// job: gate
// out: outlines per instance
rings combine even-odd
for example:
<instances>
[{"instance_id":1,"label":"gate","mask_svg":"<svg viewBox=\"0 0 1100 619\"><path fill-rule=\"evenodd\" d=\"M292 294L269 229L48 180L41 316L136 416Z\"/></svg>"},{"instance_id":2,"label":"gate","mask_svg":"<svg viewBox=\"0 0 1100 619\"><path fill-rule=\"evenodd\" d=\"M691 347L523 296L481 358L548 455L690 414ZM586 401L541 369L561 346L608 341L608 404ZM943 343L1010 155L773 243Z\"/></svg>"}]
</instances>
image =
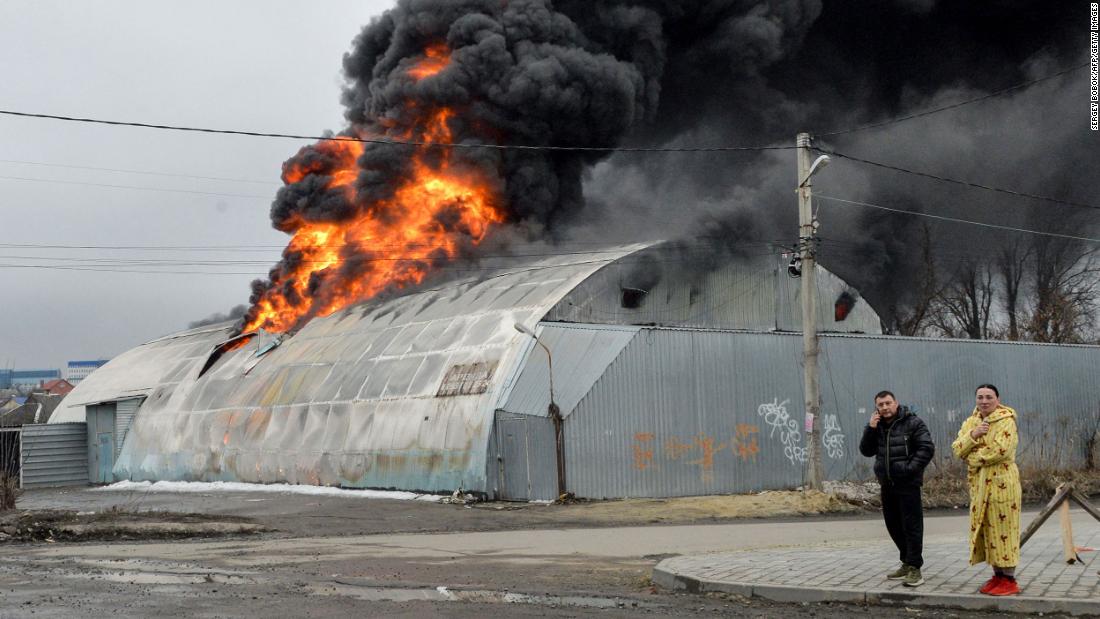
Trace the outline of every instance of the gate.
<instances>
[{"instance_id":1,"label":"gate","mask_svg":"<svg viewBox=\"0 0 1100 619\"><path fill-rule=\"evenodd\" d=\"M499 466L498 481L501 498L505 500L552 500L556 498L557 487L556 448L552 422L549 418L514 414L497 411L495 422L496 443Z\"/></svg>"}]
</instances>

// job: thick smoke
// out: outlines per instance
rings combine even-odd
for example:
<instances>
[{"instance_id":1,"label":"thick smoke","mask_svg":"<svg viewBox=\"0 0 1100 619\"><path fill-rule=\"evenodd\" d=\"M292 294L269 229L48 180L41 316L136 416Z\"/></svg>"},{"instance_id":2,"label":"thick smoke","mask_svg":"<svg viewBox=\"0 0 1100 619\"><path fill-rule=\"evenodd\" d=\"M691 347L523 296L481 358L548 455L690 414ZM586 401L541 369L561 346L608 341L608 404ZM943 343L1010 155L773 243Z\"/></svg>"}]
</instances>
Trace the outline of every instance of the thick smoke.
<instances>
[{"instance_id":1,"label":"thick smoke","mask_svg":"<svg viewBox=\"0 0 1100 619\"><path fill-rule=\"evenodd\" d=\"M959 0L750 1L746 0L403 0L364 29L345 58L347 135L424 139L425 109L453 109L447 125L455 142L557 146L712 146L758 144L792 144L799 130L818 135L1001 89L1082 61L1086 48L1083 16L1063 3L1017 0L976 3ZM569 151L454 149L450 164L488 179L501 197L507 224L497 235L563 243L679 237L672 252L694 251L682 261L693 267L724 258L739 244L796 237L794 152L617 154ZM1086 201L1087 161L1093 162L1084 111L1085 73L1081 72L959 110L874 130L818 138L814 143L871 159L990 184ZM822 262L849 280L878 308L904 303L919 269L921 220L821 202L823 229ZM381 207L413 170L412 148L368 144L359 159L354 197L326 182L336 154L320 145L303 149L287 164L313 171L281 189L271 211L274 227L287 231L302 222L341 221L368 213L382 221L393 214ZM1015 225L1049 225L1053 206L893 173L838 159L814 184L820 193L896 207ZM991 251L1004 236L960 226L930 224L939 260L950 262L969 252ZM430 79L413 80L408 73L429 47L443 44L450 53L449 64ZM254 303L299 257L290 249L267 281L254 284ZM369 254L357 247L342 269L369 268ZM324 295L324 275L310 281L310 294ZM459 254L476 258L474 243L464 243Z\"/></svg>"},{"instance_id":2,"label":"thick smoke","mask_svg":"<svg viewBox=\"0 0 1100 619\"><path fill-rule=\"evenodd\" d=\"M993 3L858 0L841 3L797 2L684 2L661 12L667 53L655 120L632 132L628 144L699 145L793 144L797 131L824 134L970 98L1050 74L1085 60L1086 38L1080 11L1064 3L1007 0ZM815 144L868 159L981 183L1089 203L1085 168L1097 164L1083 109L1087 73L1081 71L964 108L879 129L817 138ZM626 239L670 234L693 238L693 223L716 212L750 214L757 226L743 241L784 238L793 245L797 227L795 154L784 152L722 155L683 153L655 157L623 153L597 165L585 186L590 208L586 221L572 229L571 240L603 238L613 220ZM946 273L971 256L990 253L1020 237L1014 234L819 201L823 263L853 283L880 312L908 302L923 267L922 241L927 224L937 267ZM1080 224L1073 209L914 177L838 159L814 181L817 193L894 207L1004 225L1046 229Z\"/></svg>"},{"instance_id":3,"label":"thick smoke","mask_svg":"<svg viewBox=\"0 0 1100 619\"><path fill-rule=\"evenodd\" d=\"M248 310L248 306L244 305L236 305L227 314L219 313L215 313L205 318L188 324L188 329L193 329L214 324L230 321L242 318Z\"/></svg>"}]
</instances>

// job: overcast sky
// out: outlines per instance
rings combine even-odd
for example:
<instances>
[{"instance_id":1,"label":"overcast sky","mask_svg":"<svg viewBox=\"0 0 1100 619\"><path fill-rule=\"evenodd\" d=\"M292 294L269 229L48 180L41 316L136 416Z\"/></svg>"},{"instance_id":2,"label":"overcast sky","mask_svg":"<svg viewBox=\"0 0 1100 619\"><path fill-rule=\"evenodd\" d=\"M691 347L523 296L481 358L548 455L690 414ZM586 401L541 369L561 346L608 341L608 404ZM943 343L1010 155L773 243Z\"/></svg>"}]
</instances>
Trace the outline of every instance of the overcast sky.
<instances>
[{"instance_id":1,"label":"overcast sky","mask_svg":"<svg viewBox=\"0 0 1100 619\"><path fill-rule=\"evenodd\" d=\"M110 127L0 116L0 209L4 220L0 251L0 368L64 367L67 360L111 357L143 342L185 328L188 323L248 301L249 283L277 260L287 237L269 227L268 208L279 183L280 164L306 142ZM0 109L151 123L306 134L342 129L341 58L362 26L393 3L383 0L327 0L323 3L283 0L190 1L98 0L94 2L12 1L0 3ZM248 246L252 251L194 251L18 248L17 244L80 246ZM249 261L260 264L154 267L145 262L125 266L105 260ZM27 268L31 265L65 265L81 269L201 271L205 274L158 274ZM89 167L230 179L223 181L60 166ZM145 190L103 186L149 187Z\"/></svg>"}]
</instances>

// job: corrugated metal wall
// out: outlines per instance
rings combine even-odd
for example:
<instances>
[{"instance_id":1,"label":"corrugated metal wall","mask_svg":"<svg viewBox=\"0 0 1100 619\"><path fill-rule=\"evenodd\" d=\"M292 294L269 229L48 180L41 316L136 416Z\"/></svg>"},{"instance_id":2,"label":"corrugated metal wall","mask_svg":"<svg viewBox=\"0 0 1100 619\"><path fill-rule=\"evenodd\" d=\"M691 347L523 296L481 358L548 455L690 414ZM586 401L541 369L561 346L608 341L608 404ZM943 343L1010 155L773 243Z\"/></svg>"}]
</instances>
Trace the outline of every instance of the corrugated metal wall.
<instances>
[{"instance_id":1,"label":"corrugated metal wall","mask_svg":"<svg viewBox=\"0 0 1100 619\"><path fill-rule=\"evenodd\" d=\"M145 398L130 398L132 399L121 400L116 403L115 422L115 454L116 460L121 450L127 434L132 424L137 411Z\"/></svg>"},{"instance_id":2,"label":"corrugated metal wall","mask_svg":"<svg viewBox=\"0 0 1100 619\"><path fill-rule=\"evenodd\" d=\"M45 424L23 425L22 430L22 479L24 488L78 485L88 484L87 432L85 423L63 423L61 424Z\"/></svg>"},{"instance_id":3,"label":"corrugated metal wall","mask_svg":"<svg viewBox=\"0 0 1100 619\"><path fill-rule=\"evenodd\" d=\"M582 497L673 496L752 491L797 486L803 484L806 439L802 400L801 339L799 335L645 329L627 346L566 420L568 490ZM1003 402L1020 412L1020 464L1065 467L1083 466L1087 442L1100 424L1100 398L1092 387L1100 361L1100 348L866 336L822 336L823 456L828 479L871 479L870 460L858 454L858 442L872 409L874 392L889 388L926 420L937 445L936 467L950 459L950 445L963 419L972 409L974 386L987 381L999 385Z\"/></svg>"}]
</instances>

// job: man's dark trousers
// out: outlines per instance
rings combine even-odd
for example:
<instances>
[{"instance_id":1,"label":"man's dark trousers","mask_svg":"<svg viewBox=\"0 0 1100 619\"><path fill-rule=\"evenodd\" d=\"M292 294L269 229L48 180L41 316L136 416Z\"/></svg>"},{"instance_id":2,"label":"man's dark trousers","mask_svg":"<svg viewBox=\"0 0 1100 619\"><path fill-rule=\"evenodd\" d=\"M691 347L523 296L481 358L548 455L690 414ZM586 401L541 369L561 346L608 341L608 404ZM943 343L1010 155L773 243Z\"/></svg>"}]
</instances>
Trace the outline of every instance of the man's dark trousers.
<instances>
[{"instance_id":1,"label":"man's dark trousers","mask_svg":"<svg viewBox=\"0 0 1100 619\"><path fill-rule=\"evenodd\" d=\"M898 485L887 482L881 485L881 495L883 515L889 535L899 550L900 560L907 565L918 568L923 565L922 549L923 529L923 513L921 501L921 486L917 484L904 484Z\"/></svg>"}]
</instances>

